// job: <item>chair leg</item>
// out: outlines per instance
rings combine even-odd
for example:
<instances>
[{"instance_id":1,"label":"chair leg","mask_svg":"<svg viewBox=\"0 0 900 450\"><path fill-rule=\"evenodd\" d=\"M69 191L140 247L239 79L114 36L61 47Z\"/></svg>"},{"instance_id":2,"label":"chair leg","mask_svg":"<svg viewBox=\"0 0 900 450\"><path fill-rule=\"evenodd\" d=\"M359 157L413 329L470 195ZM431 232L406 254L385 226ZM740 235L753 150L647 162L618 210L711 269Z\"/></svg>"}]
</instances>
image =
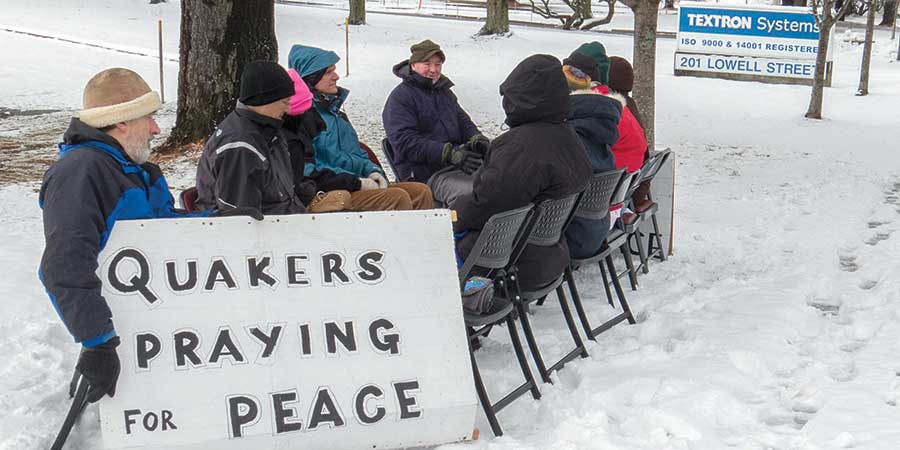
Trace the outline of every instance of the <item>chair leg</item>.
<instances>
[{"instance_id":1,"label":"chair leg","mask_svg":"<svg viewBox=\"0 0 900 450\"><path fill-rule=\"evenodd\" d=\"M493 433L497 437L501 437L503 433L498 421L492 405L486 391L474 354L470 351L470 355L476 391L483 409Z\"/></svg>"},{"instance_id":2,"label":"chair leg","mask_svg":"<svg viewBox=\"0 0 900 450\"><path fill-rule=\"evenodd\" d=\"M566 280L575 306L576 312L579 317L579 319L588 339L592 340L596 340L590 331L592 330L588 320L579 294L570 268L567 268L565 274Z\"/></svg>"},{"instance_id":3,"label":"chair leg","mask_svg":"<svg viewBox=\"0 0 900 450\"><path fill-rule=\"evenodd\" d=\"M656 239L659 250L659 259L662 261L666 261L667 257L666 252L663 247L660 231L656 214L654 212L651 216L655 239Z\"/></svg>"},{"instance_id":4,"label":"chair leg","mask_svg":"<svg viewBox=\"0 0 900 450\"><path fill-rule=\"evenodd\" d=\"M532 397L536 400L540 399L541 395L536 382L530 369L528 363L525 353L518 335L517 328L511 314L506 317L506 324L510 335L510 339L513 346L514 352L527 383L530 387Z\"/></svg>"},{"instance_id":5,"label":"chair leg","mask_svg":"<svg viewBox=\"0 0 900 450\"><path fill-rule=\"evenodd\" d=\"M628 249L626 244L620 247L628 272L629 279L631 286L632 291L637 291L637 274L634 265L631 253Z\"/></svg>"},{"instance_id":6,"label":"chair leg","mask_svg":"<svg viewBox=\"0 0 900 450\"><path fill-rule=\"evenodd\" d=\"M556 290L559 302L568 328L575 344L576 348L581 350L580 353L581 358L587 358L589 355L577 329L562 286L560 284Z\"/></svg>"},{"instance_id":7,"label":"chair leg","mask_svg":"<svg viewBox=\"0 0 900 450\"><path fill-rule=\"evenodd\" d=\"M619 284L618 278L613 278L614 287L616 291L620 304L623 308L623 312L626 316L630 324L635 324L636 322L632 314L629 306L620 283ZM607 256L606 261L610 271L613 272L616 270L611 256Z\"/></svg>"},{"instance_id":8,"label":"chair leg","mask_svg":"<svg viewBox=\"0 0 900 450\"><path fill-rule=\"evenodd\" d=\"M519 319L522 326L529 349L536 364L540 375L543 382L553 384L536 342L528 316L524 306L524 302L516 300L516 307L519 313Z\"/></svg>"},{"instance_id":9,"label":"chair leg","mask_svg":"<svg viewBox=\"0 0 900 450\"><path fill-rule=\"evenodd\" d=\"M610 306L614 306L613 300L612 293L610 289L610 283L608 279L606 269L603 264L602 260L598 263L601 273L602 281L608 302Z\"/></svg>"},{"instance_id":10,"label":"chair leg","mask_svg":"<svg viewBox=\"0 0 900 450\"><path fill-rule=\"evenodd\" d=\"M645 274L649 273L647 252L643 245L641 238L641 232L636 227L633 235L634 241L637 247L641 265L642 272Z\"/></svg>"}]
</instances>

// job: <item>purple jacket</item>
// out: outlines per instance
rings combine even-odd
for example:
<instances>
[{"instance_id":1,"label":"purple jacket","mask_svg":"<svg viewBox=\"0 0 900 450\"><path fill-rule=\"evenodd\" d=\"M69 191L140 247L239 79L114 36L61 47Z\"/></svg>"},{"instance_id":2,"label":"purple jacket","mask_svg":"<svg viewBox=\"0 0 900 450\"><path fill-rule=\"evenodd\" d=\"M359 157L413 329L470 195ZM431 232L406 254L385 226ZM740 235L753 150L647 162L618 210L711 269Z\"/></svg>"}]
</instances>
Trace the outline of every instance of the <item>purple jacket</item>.
<instances>
[{"instance_id":1,"label":"purple jacket","mask_svg":"<svg viewBox=\"0 0 900 450\"><path fill-rule=\"evenodd\" d=\"M412 71L406 59L393 67L394 74L403 80L391 93L386 102L382 116L385 131L394 153L394 163L399 181L413 181L426 182L433 173L442 168L441 155L444 144L448 142L455 145L463 143L480 132L468 115L460 106L456 97L450 89L454 84L446 77L442 76L436 84Z\"/></svg>"}]
</instances>

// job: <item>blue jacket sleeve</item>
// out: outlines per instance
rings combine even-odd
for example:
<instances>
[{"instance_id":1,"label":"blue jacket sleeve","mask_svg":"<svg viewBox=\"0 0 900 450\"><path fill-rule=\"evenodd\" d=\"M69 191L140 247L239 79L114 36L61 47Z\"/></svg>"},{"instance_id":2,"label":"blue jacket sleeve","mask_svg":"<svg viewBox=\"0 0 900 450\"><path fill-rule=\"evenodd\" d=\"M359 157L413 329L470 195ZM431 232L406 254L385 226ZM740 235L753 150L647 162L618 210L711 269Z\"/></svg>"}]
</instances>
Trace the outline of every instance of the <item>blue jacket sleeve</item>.
<instances>
[{"instance_id":1,"label":"blue jacket sleeve","mask_svg":"<svg viewBox=\"0 0 900 450\"><path fill-rule=\"evenodd\" d=\"M414 105L404 98L400 91L395 90L389 97L383 111L383 122L387 137L396 155L403 155L404 160L415 163L439 165L441 161L443 147L445 143L425 138L419 133L416 114Z\"/></svg>"},{"instance_id":2,"label":"blue jacket sleeve","mask_svg":"<svg viewBox=\"0 0 900 450\"><path fill-rule=\"evenodd\" d=\"M98 174L87 171L81 166L62 172L49 172L41 191L45 240L46 244L41 262L39 274L54 307L74 339L87 347L100 345L115 336L111 312L101 293L101 282L96 273L102 236L109 232L105 217L111 213L121 192L113 186L105 185Z\"/></svg>"}]
</instances>

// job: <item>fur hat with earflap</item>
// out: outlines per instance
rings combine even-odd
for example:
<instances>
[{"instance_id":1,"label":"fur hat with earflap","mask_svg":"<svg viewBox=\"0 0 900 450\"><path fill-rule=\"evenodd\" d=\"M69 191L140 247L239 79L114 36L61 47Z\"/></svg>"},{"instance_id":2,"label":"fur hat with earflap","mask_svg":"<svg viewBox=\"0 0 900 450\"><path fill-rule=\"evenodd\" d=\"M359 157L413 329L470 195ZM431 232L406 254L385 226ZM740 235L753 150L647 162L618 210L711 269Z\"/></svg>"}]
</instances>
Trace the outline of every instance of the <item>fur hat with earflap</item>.
<instances>
[{"instance_id":1,"label":"fur hat with earflap","mask_svg":"<svg viewBox=\"0 0 900 450\"><path fill-rule=\"evenodd\" d=\"M83 108L77 117L86 125L96 128L103 128L118 123L136 119L156 112L161 106L161 101L157 92L153 91L142 77L129 69L121 68L110 68L95 75L88 81L83 94Z\"/></svg>"}]
</instances>

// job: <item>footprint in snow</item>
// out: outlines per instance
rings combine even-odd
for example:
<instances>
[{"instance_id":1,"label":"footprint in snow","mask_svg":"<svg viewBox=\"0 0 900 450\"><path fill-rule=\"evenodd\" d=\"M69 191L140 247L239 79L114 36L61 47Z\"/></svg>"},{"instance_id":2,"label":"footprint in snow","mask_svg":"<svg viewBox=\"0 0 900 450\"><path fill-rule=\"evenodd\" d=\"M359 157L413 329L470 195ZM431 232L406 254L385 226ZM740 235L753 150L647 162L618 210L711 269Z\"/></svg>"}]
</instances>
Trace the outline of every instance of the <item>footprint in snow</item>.
<instances>
[{"instance_id":1,"label":"footprint in snow","mask_svg":"<svg viewBox=\"0 0 900 450\"><path fill-rule=\"evenodd\" d=\"M886 232L879 232L864 242L868 245L875 246L880 242L889 239L892 233L888 231Z\"/></svg>"},{"instance_id":2,"label":"footprint in snow","mask_svg":"<svg viewBox=\"0 0 900 450\"><path fill-rule=\"evenodd\" d=\"M864 280L859 284L859 288L863 290L870 290L874 288L878 285L878 281L874 280Z\"/></svg>"},{"instance_id":3,"label":"footprint in snow","mask_svg":"<svg viewBox=\"0 0 900 450\"><path fill-rule=\"evenodd\" d=\"M847 272L855 272L860 268L856 261L858 257L850 255L840 255L839 258L840 269Z\"/></svg>"}]
</instances>

